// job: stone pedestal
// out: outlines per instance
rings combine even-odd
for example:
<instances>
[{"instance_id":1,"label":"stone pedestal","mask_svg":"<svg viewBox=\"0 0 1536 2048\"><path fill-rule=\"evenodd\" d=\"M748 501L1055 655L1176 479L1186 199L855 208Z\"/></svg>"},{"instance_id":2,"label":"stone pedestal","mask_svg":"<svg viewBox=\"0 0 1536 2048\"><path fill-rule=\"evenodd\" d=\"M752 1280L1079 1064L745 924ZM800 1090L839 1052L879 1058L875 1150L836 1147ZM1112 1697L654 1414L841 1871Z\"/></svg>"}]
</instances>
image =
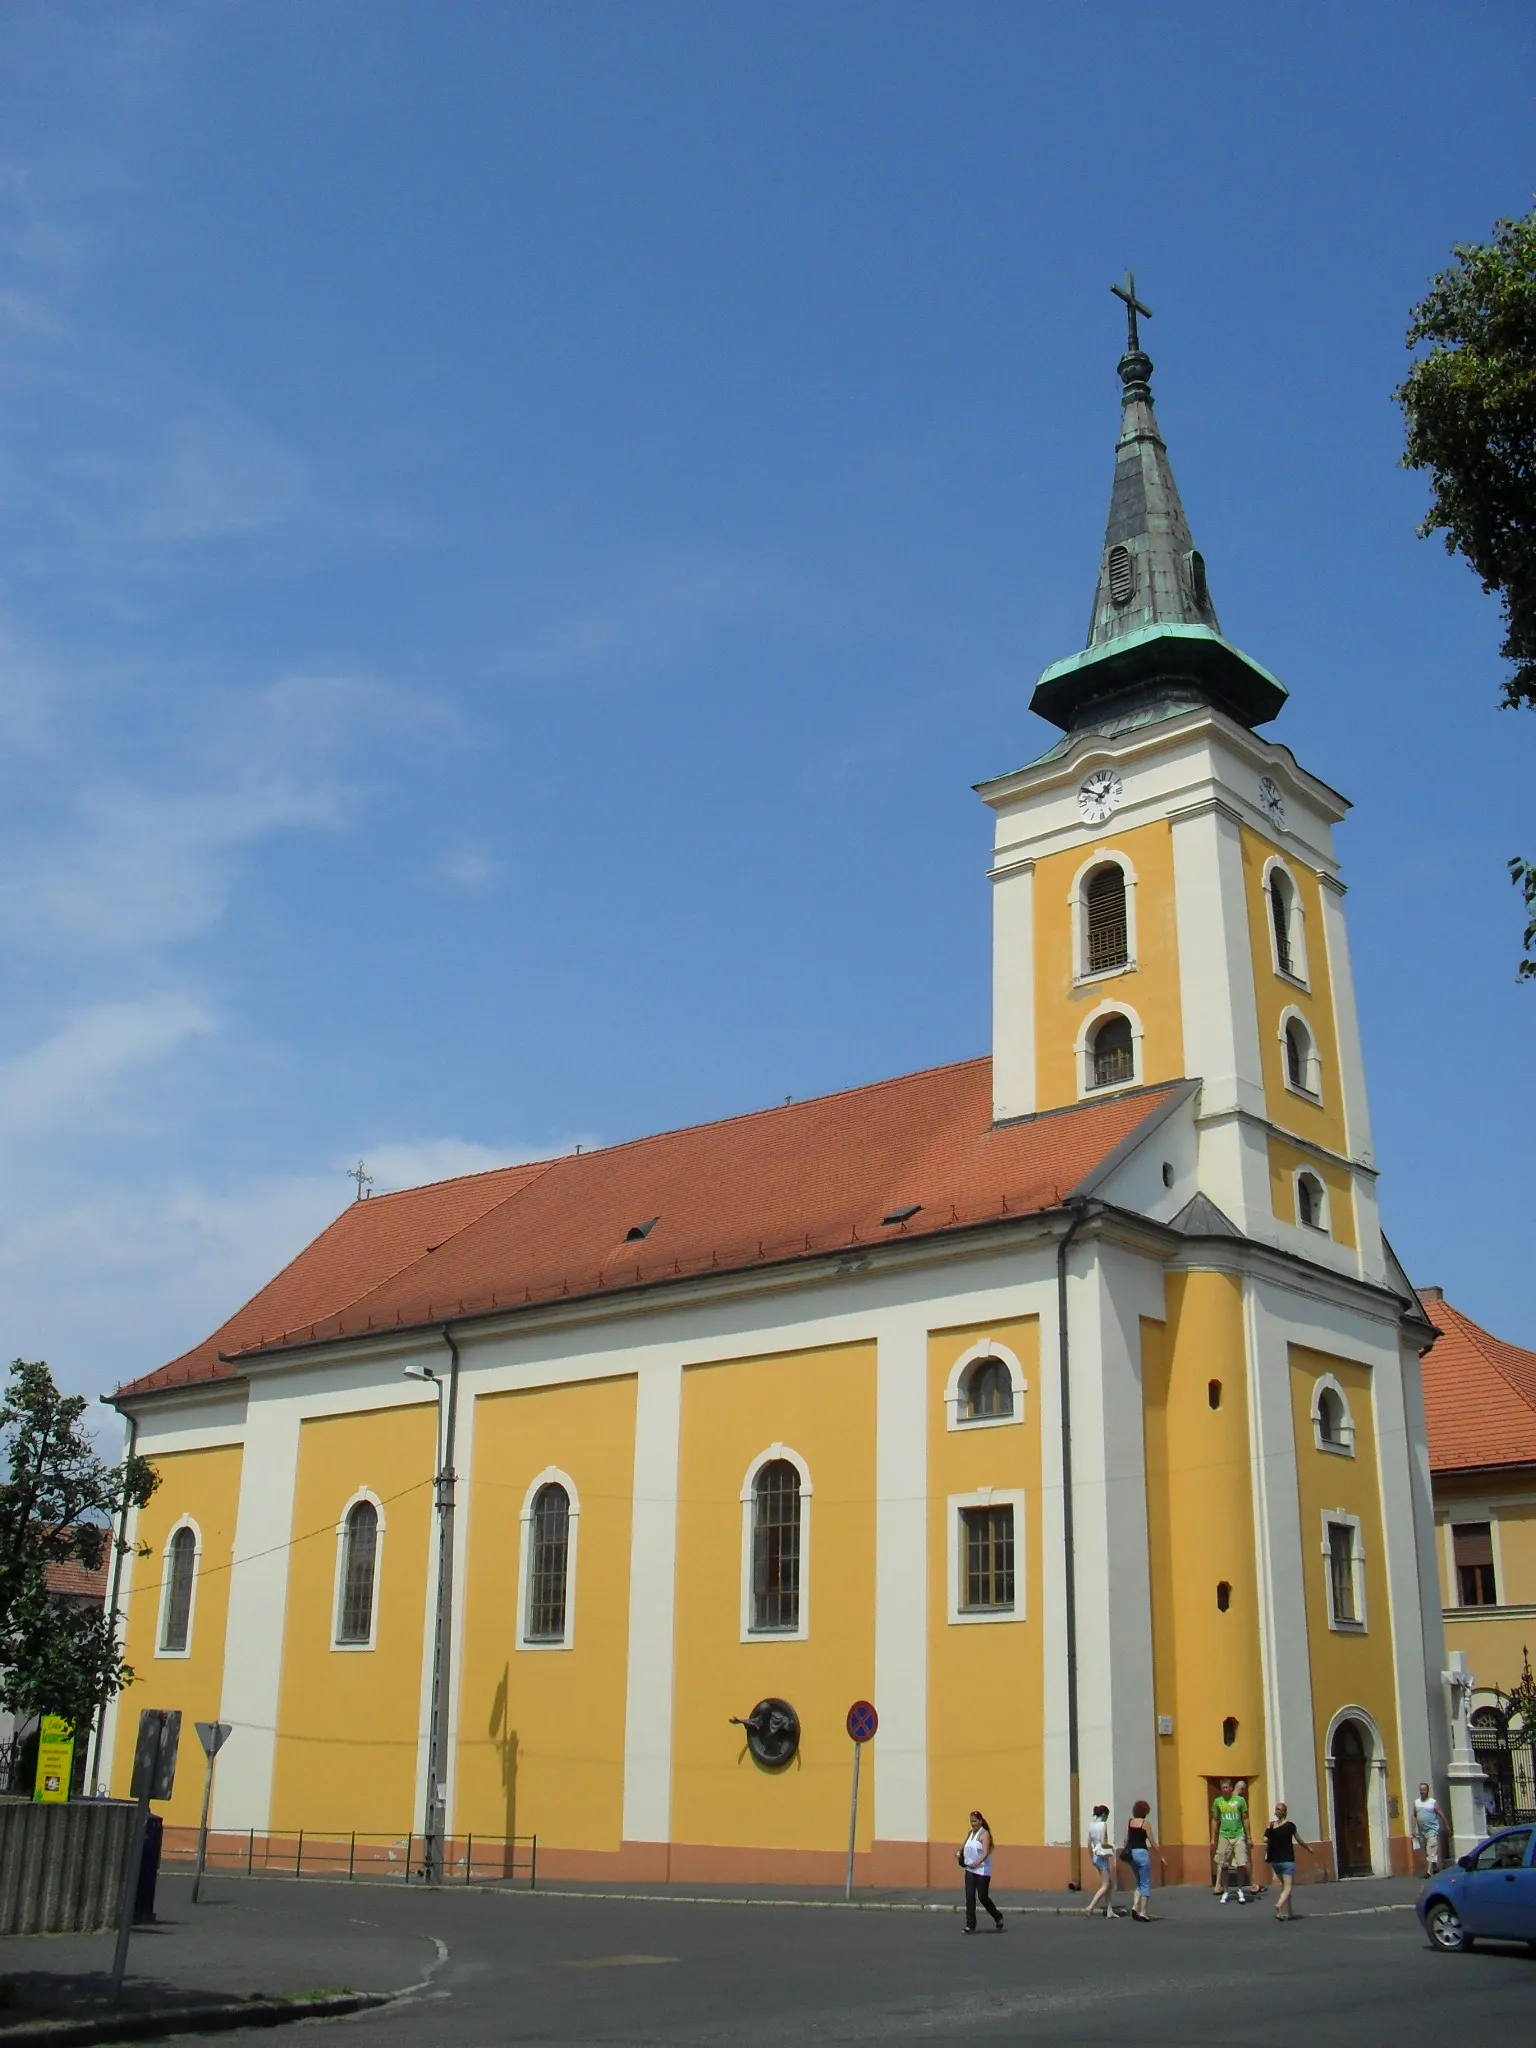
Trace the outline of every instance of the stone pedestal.
<instances>
[{"instance_id":1,"label":"stone pedestal","mask_svg":"<svg viewBox=\"0 0 1536 2048\"><path fill-rule=\"evenodd\" d=\"M1467 1667L1464 1653L1455 1650L1449 1657L1450 1668L1441 1675L1447 1691L1451 1739L1451 1757L1448 1771L1449 1801L1453 1856L1459 1856L1474 1848L1486 1833L1486 1819L1483 1801L1484 1772L1472 1748L1468 1713L1476 1679Z\"/></svg>"}]
</instances>

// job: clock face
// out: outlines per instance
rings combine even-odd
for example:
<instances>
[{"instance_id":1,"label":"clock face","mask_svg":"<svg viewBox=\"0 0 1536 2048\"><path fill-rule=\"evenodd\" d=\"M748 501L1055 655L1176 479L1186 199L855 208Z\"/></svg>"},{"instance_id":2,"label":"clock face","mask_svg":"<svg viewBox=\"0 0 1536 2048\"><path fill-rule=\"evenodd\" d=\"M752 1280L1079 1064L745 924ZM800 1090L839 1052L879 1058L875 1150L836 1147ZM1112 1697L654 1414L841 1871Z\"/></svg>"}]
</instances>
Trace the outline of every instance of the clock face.
<instances>
[{"instance_id":1,"label":"clock face","mask_svg":"<svg viewBox=\"0 0 1536 2048\"><path fill-rule=\"evenodd\" d=\"M1259 790L1260 801L1266 816L1278 827L1284 828L1285 813L1282 793L1277 784L1268 776L1261 779Z\"/></svg>"},{"instance_id":2,"label":"clock face","mask_svg":"<svg viewBox=\"0 0 1536 2048\"><path fill-rule=\"evenodd\" d=\"M1123 798L1123 782L1113 769L1101 768L1090 773L1081 784L1077 796L1080 811L1085 824L1096 825L1104 823L1119 806Z\"/></svg>"}]
</instances>

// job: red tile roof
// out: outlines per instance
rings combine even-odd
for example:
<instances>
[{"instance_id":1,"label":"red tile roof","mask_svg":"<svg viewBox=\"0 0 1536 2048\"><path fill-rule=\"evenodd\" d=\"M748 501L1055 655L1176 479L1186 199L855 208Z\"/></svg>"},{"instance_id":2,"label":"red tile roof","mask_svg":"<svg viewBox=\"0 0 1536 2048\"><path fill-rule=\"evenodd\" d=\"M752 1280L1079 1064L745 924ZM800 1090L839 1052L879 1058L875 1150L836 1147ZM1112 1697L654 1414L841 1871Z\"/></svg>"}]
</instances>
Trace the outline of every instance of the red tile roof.
<instances>
[{"instance_id":1,"label":"red tile roof","mask_svg":"<svg viewBox=\"0 0 1536 2048\"><path fill-rule=\"evenodd\" d=\"M757 1267L949 1230L1056 1207L1132 1136L1170 1107L1183 1083L1145 1090L993 1128L990 1060L980 1059L801 1103L601 1149L356 1203L206 1343L119 1391L132 1396L232 1376L217 1355L249 1357L261 1351ZM881 1219L914 1204L917 1211L903 1223L885 1226ZM654 1227L637 1241L626 1234L654 1220Z\"/></svg>"},{"instance_id":2,"label":"red tile roof","mask_svg":"<svg viewBox=\"0 0 1536 2048\"><path fill-rule=\"evenodd\" d=\"M1421 1288L1418 1295L1425 1312L1440 1333L1423 1362L1422 1371L1431 1467L1436 1473L1536 1463L1536 1354L1494 1337L1447 1302L1438 1288Z\"/></svg>"},{"instance_id":3,"label":"red tile roof","mask_svg":"<svg viewBox=\"0 0 1536 2048\"><path fill-rule=\"evenodd\" d=\"M77 1560L71 1559L45 1566L45 1580L47 1591L56 1596L93 1600L104 1604L107 1596L108 1568L106 1563L94 1571L88 1569Z\"/></svg>"}]
</instances>

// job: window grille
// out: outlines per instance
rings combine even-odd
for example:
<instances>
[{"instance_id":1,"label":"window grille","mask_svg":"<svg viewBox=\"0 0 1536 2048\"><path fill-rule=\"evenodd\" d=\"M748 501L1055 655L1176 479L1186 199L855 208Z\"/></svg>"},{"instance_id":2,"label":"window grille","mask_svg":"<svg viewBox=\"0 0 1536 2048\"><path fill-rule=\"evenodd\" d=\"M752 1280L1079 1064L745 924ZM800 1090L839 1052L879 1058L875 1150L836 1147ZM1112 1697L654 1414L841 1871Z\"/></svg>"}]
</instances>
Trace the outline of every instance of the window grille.
<instances>
[{"instance_id":1,"label":"window grille","mask_svg":"<svg viewBox=\"0 0 1536 2048\"><path fill-rule=\"evenodd\" d=\"M962 1608L966 1611L1011 1610L1015 1604L1014 1507L1009 1505L960 1509L964 1539Z\"/></svg>"},{"instance_id":2,"label":"window grille","mask_svg":"<svg viewBox=\"0 0 1536 2048\"><path fill-rule=\"evenodd\" d=\"M965 1413L967 1419L974 1420L1011 1416L1014 1411L1012 1376L1007 1366L1001 1359L989 1358L978 1362L967 1375Z\"/></svg>"},{"instance_id":3,"label":"window grille","mask_svg":"<svg viewBox=\"0 0 1536 2048\"><path fill-rule=\"evenodd\" d=\"M531 1511L528 1540L530 1544L525 1637L530 1641L562 1641L565 1637L569 1559L570 1503L565 1487L550 1482L539 1489Z\"/></svg>"},{"instance_id":4,"label":"window grille","mask_svg":"<svg viewBox=\"0 0 1536 2048\"><path fill-rule=\"evenodd\" d=\"M1125 876L1119 865L1109 865L1099 869L1089 880L1085 893L1086 915L1086 971L1093 974L1126 965L1128 960L1128 929Z\"/></svg>"},{"instance_id":5,"label":"window grille","mask_svg":"<svg viewBox=\"0 0 1536 2048\"><path fill-rule=\"evenodd\" d=\"M1333 1522L1328 1525L1328 1565L1333 1620L1337 1623L1355 1623L1359 1618L1356 1601L1354 1531L1351 1524Z\"/></svg>"},{"instance_id":6,"label":"window grille","mask_svg":"<svg viewBox=\"0 0 1536 2048\"><path fill-rule=\"evenodd\" d=\"M357 1501L347 1513L343 1543L343 1565L341 1598L336 1640L343 1645L367 1645L372 1641L373 1605L378 1543L378 1511L370 1501Z\"/></svg>"},{"instance_id":7,"label":"window grille","mask_svg":"<svg viewBox=\"0 0 1536 2048\"><path fill-rule=\"evenodd\" d=\"M196 1552L196 1540L192 1528L183 1527L176 1530L170 1541L167 1559L167 1582L161 1648L165 1652L184 1653L188 1647Z\"/></svg>"},{"instance_id":8,"label":"window grille","mask_svg":"<svg viewBox=\"0 0 1536 2048\"><path fill-rule=\"evenodd\" d=\"M1111 1016L1098 1027L1092 1047L1093 1087L1100 1088L1134 1080L1134 1051L1130 1022L1123 1016Z\"/></svg>"},{"instance_id":9,"label":"window grille","mask_svg":"<svg viewBox=\"0 0 1536 2048\"><path fill-rule=\"evenodd\" d=\"M800 1622L800 1477L795 1467L785 1459L771 1461L758 1472L754 1487L753 1516L753 1630L758 1631L796 1630Z\"/></svg>"},{"instance_id":10,"label":"window grille","mask_svg":"<svg viewBox=\"0 0 1536 2048\"><path fill-rule=\"evenodd\" d=\"M1453 1527L1453 1545L1459 1604L1464 1607L1493 1606L1498 1604L1491 1536L1491 1523L1460 1524Z\"/></svg>"},{"instance_id":11,"label":"window grille","mask_svg":"<svg viewBox=\"0 0 1536 2048\"><path fill-rule=\"evenodd\" d=\"M1287 883L1278 869L1271 872L1269 887L1270 904L1278 969L1284 975L1295 976L1290 931L1290 910Z\"/></svg>"}]
</instances>

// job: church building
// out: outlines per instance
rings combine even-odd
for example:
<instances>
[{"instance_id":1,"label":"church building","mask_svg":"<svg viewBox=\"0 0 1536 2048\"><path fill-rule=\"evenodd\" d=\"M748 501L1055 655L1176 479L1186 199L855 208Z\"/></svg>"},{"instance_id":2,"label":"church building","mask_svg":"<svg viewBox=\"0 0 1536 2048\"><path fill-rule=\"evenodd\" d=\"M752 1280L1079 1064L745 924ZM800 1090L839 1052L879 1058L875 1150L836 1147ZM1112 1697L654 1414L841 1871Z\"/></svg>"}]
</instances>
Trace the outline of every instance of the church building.
<instances>
[{"instance_id":1,"label":"church building","mask_svg":"<svg viewBox=\"0 0 1536 2048\"><path fill-rule=\"evenodd\" d=\"M1062 735L1043 757L978 785L994 823L992 1055L734 1119L357 1202L205 1343L113 1396L162 1483L135 1523L119 1595L135 1682L106 1717L100 1769L124 1790L141 1706L233 1724L218 1763L214 1827L245 1839L389 1843L404 1857L536 1835L541 1879L840 1882L849 1838L852 1704L873 1702L879 1727L863 1754L854 1877L862 1885L948 1885L973 1806L991 1819L1000 1885L1066 1884L1095 1804L1149 1799L1172 1879L1206 1877L1209 1798L1221 1777L1245 1777L1259 1818L1277 1796L1340 1875L1407 1869L1406 1803L1447 1771L1442 1588L1419 1362L1435 1332L1382 1234L1335 832L1349 805L1268 733L1287 692L1223 635L1156 419L1132 289L1113 487L1086 648L1045 671L1031 703ZM168 1820L196 1822L202 1774L184 1767Z\"/></svg>"}]
</instances>

